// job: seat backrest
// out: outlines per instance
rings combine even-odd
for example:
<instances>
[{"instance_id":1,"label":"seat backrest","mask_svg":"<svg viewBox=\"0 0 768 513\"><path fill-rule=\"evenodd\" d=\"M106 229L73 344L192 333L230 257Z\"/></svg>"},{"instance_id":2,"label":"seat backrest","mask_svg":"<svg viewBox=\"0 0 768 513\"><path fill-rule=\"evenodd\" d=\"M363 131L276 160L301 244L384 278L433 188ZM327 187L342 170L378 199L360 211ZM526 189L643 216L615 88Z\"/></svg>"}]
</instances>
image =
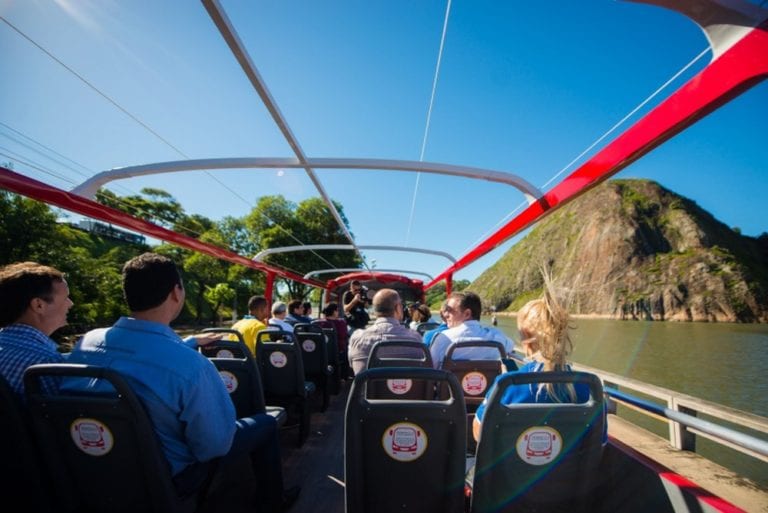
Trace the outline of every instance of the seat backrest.
<instances>
[{"instance_id":1,"label":"seat backrest","mask_svg":"<svg viewBox=\"0 0 768 513\"><path fill-rule=\"evenodd\" d=\"M594 495L595 483L599 481L599 467L602 454L602 442L605 425L602 384L596 375L579 372L536 372L532 373L509 373L502 377L488 400L483 420L480 440L478 444L472 491L471 511L475 513L485 512L538 511L588 511L588 503ZM538 383L571 383L589 387L590 397L586 403L518 403L506 405L500 403L507 386L523 385L536 387Z\"/></svg>"},{"instance_id":2,"label":"seat backrest","mask_svg":"<svg viewBox=\"0 0 768 513\"><path fill-rule=\"evenodd\" d=\"M256 338L257 345L261 342L278 342L290 341L294 340L293 333L275 328L271 327L257 333Z\"/></svg>"},{"instance_id":3,"label":"seat backrest","mask_svg":"<svg viewBox=\"0 0 768 513\"><path fill-rule=\"evenodd\" d=\"M433 368L431 355L428 349L423 343L411 340L385 340L374 345L369 356L367 368L401 367ZM434 382L422 380L402 379L400 380L376 380L368 384L367 397L371 399L432 399L434 395Z\"/></svg>"},{"instance_id":4,"label":"seat backrest","mask_svg":"<svg viewBox=\"0 0 768 513\"><path fill-rule=\"evenodd\" d=\"M416 331L423 336L426 332L437 328L441 325L436 322L430 321L419 323L416 327Z\"/></svg>"},{"instance_id":5,"label":"seat backrest","mask_svg":"<svg viewBox=\"0 0 768 513\"><path fill-rule=\"evenodd\" d=\"M296 323L294 326L294 333L323 333L322 326L312 323Z\"/></svg>"},{"instance_id":6,"label":"seat backrest","mask_svg":"<svg viewBox=\"0 0 768 513\"><path fill-rule=\"evenodd\" d=\"M6 379L0 374L0 452L3 456L3 462L0 468L0 494L7 506L14 503L18 511L24 513L28 512L51 511L52 498L50 477L47 470L43 464L40 452L33 435L27 412Z\"/></svg>"},{"instance_id":7,"label":"seat backrest","mask_svg":"<svg viewBox=\"0 0 768 513\"><path fill-rule=\"evenodd\" d=\"M295 332L298 344L301 349L305 374L309 377L324 376L328 376L328 348L327 339L321 327L306 324L302 325L297 324L296 326L309 326L316 330L308 330Z\"/></svg>"},{"instance_id":8,"label":"seat backrest","mask_svg":"<svg viewBox=\"0 0 768 513\"><path fill-rule=\"evenodd\" d=\"M454 342L448 347L445 358L442 364L442 369L447 370L455 374L461 385L469 412L474 412L483 400L489 387L502 371L501 359L506 357L505 348L502 343L495 341L481 341L470 341ZM452 358L457 350L468 348L488 348L499 351L499 359L467 360L459 360Z\"/></svg>"},{"instance_id":9,"label":"seat backrest","mask_svg":"<svg viewBox=\"0 0 768 513\"><path fill-rule=\"evenodd\" d=\"M252 415L266 412L266 407L261 376L255 358L246 347L242 334L234 330L223 328L207 328L203 332L233 333L238 338L237 342L221 340L199 348L205 354L215 354L208 359L216 366L233 403L235 407L237 418L247 417Z\"/></svg>"},{"instance_id":10,"label":"seat backrest","mask_svg":"<svg viewBox=\"0 0 768 513\"><path fill-rule=\"evenodd\" d=\"M55 484L58 498L63 505L74 505L76 511L137 512L191 511L195 505L194 497L183 501L178 497L171 478L170 469L145 409L125 380L116 372L102 367L74 364L41 364L28 367L24 377L28 406L37 437L47 463L56 477ZM40 376L55 376L104 379L115 389L115 394L88 394L67 391L63 385L56 394L48 395L42 391L39 381Z\"/></svg>"},{"instance_id":11,"label":"seat backrest","mask_svg":"<svg viewBox=\"0 0 768 513\"><path fill-rule=\"evenodd\" d=\"M301 351L295 341L289 342L261 342L257 344L257 360L264 387L264 393L267 398L289 398L305 396L305 376Z\"/></svg>"},{"instance_id":12,"label":"seat backrest","mask_svg":"<svg viewBox=\"0 0 768 513\"><path fill-rule=\"evenodd\" d=\"M403 511L462 513L464 506L464 481L466 441L465 409L462 394L455 376L445 371L421 368L374 368L362 372L356 376L351 389L345 416L345 488L347 513L365 513ZM389 380L408 379L444 382L453 395L445 401L405 400L374 400L366 398L366 389L371 380Z\"/></svg>"}]
</instances>

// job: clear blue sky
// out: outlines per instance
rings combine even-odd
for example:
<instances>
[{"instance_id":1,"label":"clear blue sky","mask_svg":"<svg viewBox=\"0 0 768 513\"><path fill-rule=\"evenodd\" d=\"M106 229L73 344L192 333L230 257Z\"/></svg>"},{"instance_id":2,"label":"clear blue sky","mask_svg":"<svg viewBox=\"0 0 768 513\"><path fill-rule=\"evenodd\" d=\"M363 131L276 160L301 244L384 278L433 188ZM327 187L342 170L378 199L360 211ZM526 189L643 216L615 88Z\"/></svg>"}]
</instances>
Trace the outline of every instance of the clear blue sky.
<instances>
[{"instance_id":1,"label":"clear blue sky","mask_svg":"<svg viewBox=\"0 0 768 513\"><path fill-rule=\"evenodd\" d=\"M1 16L171 144L162 141L8 26L0 21L0 162L12 161L16 170L68 190L95 172L117 167L187 158L293 156L201 4L189 1L156 2L104 0L0 1ZM539 188L708 46L698 26L674 12L642 4L610 1L509 2L453 0L450 13L424 160L517 172ZM419 159L446 8L446 1L224 1L223 5L308 157ZM650 178L698 203L724 222L754 236L768 230L768 202L764 201L768 176L768 84L762 83L616 176ZM317 171L330 196L342 202L358 243L424 246L461 256L524 200L521 194L508 186L421 174L410 236L408 224L416 181L414 173ZM119 194L135 193L147 185L169 190L189 212L215 218L245 215L262 194L282 194L296 202L317 193L303 171L239 170L215 173L224 186L202 172L125 180L110 187ZM367 252L380 268L402 268L437 274L449 264L441 258L390 252ZM509 248L511 241L456 276L472 280ZM10 127L76 162L78 166L22 140ZM659 97L679 87L710 59L709 53Z\"/></svg>"}]
</instances>

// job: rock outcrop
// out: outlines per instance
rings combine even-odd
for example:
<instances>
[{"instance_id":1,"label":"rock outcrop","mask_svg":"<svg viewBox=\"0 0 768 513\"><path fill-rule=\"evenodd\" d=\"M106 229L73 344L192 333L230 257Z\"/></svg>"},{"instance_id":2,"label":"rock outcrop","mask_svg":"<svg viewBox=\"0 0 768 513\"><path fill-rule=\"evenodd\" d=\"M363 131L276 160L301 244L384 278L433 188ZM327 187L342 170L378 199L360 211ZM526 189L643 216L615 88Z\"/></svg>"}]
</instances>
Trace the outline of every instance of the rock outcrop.
<instances>
[{"instance_id":1,"label":"rock outcrop","mask_svg":"<svg viewBox=\"0 0 768 513\"><path fill-rule=\"evenodd\" d=\"M743 236L717 220L694 202L675 194L652 181L631 179L606 182L547 217L468 288L478 292L487 304L501 310L515 311L528 300L540 295L542 289L541 266L549 266L561 293L567 296L571 313L625 319L737 322L768 322L768 233L756 238Z\"/></svg>"}]
</instances>

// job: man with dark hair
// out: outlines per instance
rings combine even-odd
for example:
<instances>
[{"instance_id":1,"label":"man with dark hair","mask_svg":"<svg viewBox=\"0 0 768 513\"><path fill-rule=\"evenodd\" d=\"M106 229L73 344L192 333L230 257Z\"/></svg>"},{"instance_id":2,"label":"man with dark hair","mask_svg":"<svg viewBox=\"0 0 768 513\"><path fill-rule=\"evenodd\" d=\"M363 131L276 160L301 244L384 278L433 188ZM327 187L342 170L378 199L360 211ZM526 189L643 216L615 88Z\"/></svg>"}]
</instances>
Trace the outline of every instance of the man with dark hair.
<instances>
[{"instance_id":1,"label":"man with dark hair","mask_svg":"<svg viewBox=\"0 0 768 513\"><path fill-rule=\"evenodd\" d=\"M123 268L123 288L126 300L132 311L130 317L121 317L111 328L97 329L86 334L71 353L69 361L107 367L119 372L133 388L146 409L170 467L179 495L186 496L196 492L213 473L214 489L243 485L242 472L252 470L257 502L270 511L282 511L299 493L294 490L284 495L276 423L272 417L262 414L237 420L232 402L215 366L194 347L217 340L219 335L209 333L182 340L169 326L184 307L185 291L176 266L170 259L157 254L145 253L129 261ZM89 380L76 388L104 392L105 383ZM213 491L208 497L218 496Z\"/></svg>"},{"instance_id":2,"label":"man with dark hair","mask_svg":"<svg viewBox=\"0 0 768 513\"><path fill-rule=\"evenodd\" d=\"M310 301L304 301L302 304L302 315L306 318L311 322L313 319L311 313L312 315L312 305Z\"/></svg>"},{"instance_id":3,"label":"man with dark hair","mask_svg":"<svg viewBox=\"0 0 768 513\"><path fill-rule=\"evenodd\" d=\"M0 340L0 373L8 382L20 400L24 400L23 372L31 365L41 363L62 363L64 359L50 335L59 328L67 324L67 313L73 304L69 297L69 290L63 274L58 270L32 262L22 262L8 265L0 269ZM55 391L56 381L52 378L46 378L42 383L44 390L49 393Z\"/></svg>"},{"instance_id":4,"label":"man with dark hair","mask_svg":"<svg viewBox=\"0 0 768 513\"><path fill-rule=\"evenodd\" d=\"M378 291L373 298L373 308L376 319L372 325L363 330L357 330L350 336L348 351L349 362L356 375L366 369L368 358L374 345L383 340L390 339L403 339L421 342L421 337L418 333L402 325L403 307L402 301L396 290L384 288Z\"/></svg>"},{"instance_id":5,"label":"man with dark hair","mask_svg":"<svg viewBox=\"0 0 768 513\"><path fill-rule=\"evenodd\" d=\"M302 301L297 299L294 299L288 303L288 314L285 321L293 326L300 323L305 324L311 323L311 319L303 315L304 309Z\"/></svg>"},{"instance_id":6,"label":"man with dark hair","mask_svg":"<svg viewBox=\"0 0 768 513\"><path fill-rule=\"evenodd\" d=\"M365 329L370 319L366 309L368 302L368 297L359 280L353 280L350 284L350 289L343 294L342 302L346 323L353 329Z\"/></svg>"},{"instance_id":7,"label":"man with dark hair","mask_svg":"<svg viewBox=\"0 0 768 513\"><path fill-rule=\"evenodd\" d=\"M269 311L267 299L263 296L255 295L249 299L248 305L249 313L231 327L242 334L246 345L254 356L256 356L256 341L257 333L267 328L266 322L269 316ZM235 340L234 336L230 336L230 340Z\"/></svg>"},{"instance_id":8,"label":"man with dark hair","mask_svg":"<svg viewBox=\"0 0 768 513\"><path fill-rule=\"evenodd\" d=\"M448 325L448 329L434 336L430 349L434 367L440 369L450 344L461 341L497 341L502 343L505 348L506 355L513 353L514 345L513 341L498 329L485 327L479 323L482 311L482 303L480 297L472 292L455 292L449 296L441 311L443 317ZM492 348L478 347L474 348L463 348L453 353L453 358L465 360L486 359L499 359L499 352Z\"/></svg>"}]
</instances>

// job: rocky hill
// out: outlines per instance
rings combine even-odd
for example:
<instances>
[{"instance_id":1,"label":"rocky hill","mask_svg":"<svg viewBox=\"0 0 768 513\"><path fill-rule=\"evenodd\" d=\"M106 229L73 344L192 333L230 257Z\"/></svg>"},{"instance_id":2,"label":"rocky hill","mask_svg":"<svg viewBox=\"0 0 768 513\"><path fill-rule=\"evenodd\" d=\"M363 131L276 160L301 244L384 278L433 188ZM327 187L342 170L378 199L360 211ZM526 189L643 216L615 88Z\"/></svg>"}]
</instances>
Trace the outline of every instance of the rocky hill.
<instances>
[{"instance_id":1,"label":"rocky hill","mask_svg":"<svg viewBox=\"0 0 768 513\"><path fill-rule=\"evenodd\" d=\"M542 290L541 266L551 266L553 276L560 292L568 297L570 311L574 314L602 316L623 319L741 322L768 322L768 235L764 233L758 238L744 236L720 222L693 202L674 193L651 181L634 179L608 181L547 217L472 284L469 289L479 293L487 305L502 310L515 311L527 301L540 295Z\"/></svg>"}]
</instances>

